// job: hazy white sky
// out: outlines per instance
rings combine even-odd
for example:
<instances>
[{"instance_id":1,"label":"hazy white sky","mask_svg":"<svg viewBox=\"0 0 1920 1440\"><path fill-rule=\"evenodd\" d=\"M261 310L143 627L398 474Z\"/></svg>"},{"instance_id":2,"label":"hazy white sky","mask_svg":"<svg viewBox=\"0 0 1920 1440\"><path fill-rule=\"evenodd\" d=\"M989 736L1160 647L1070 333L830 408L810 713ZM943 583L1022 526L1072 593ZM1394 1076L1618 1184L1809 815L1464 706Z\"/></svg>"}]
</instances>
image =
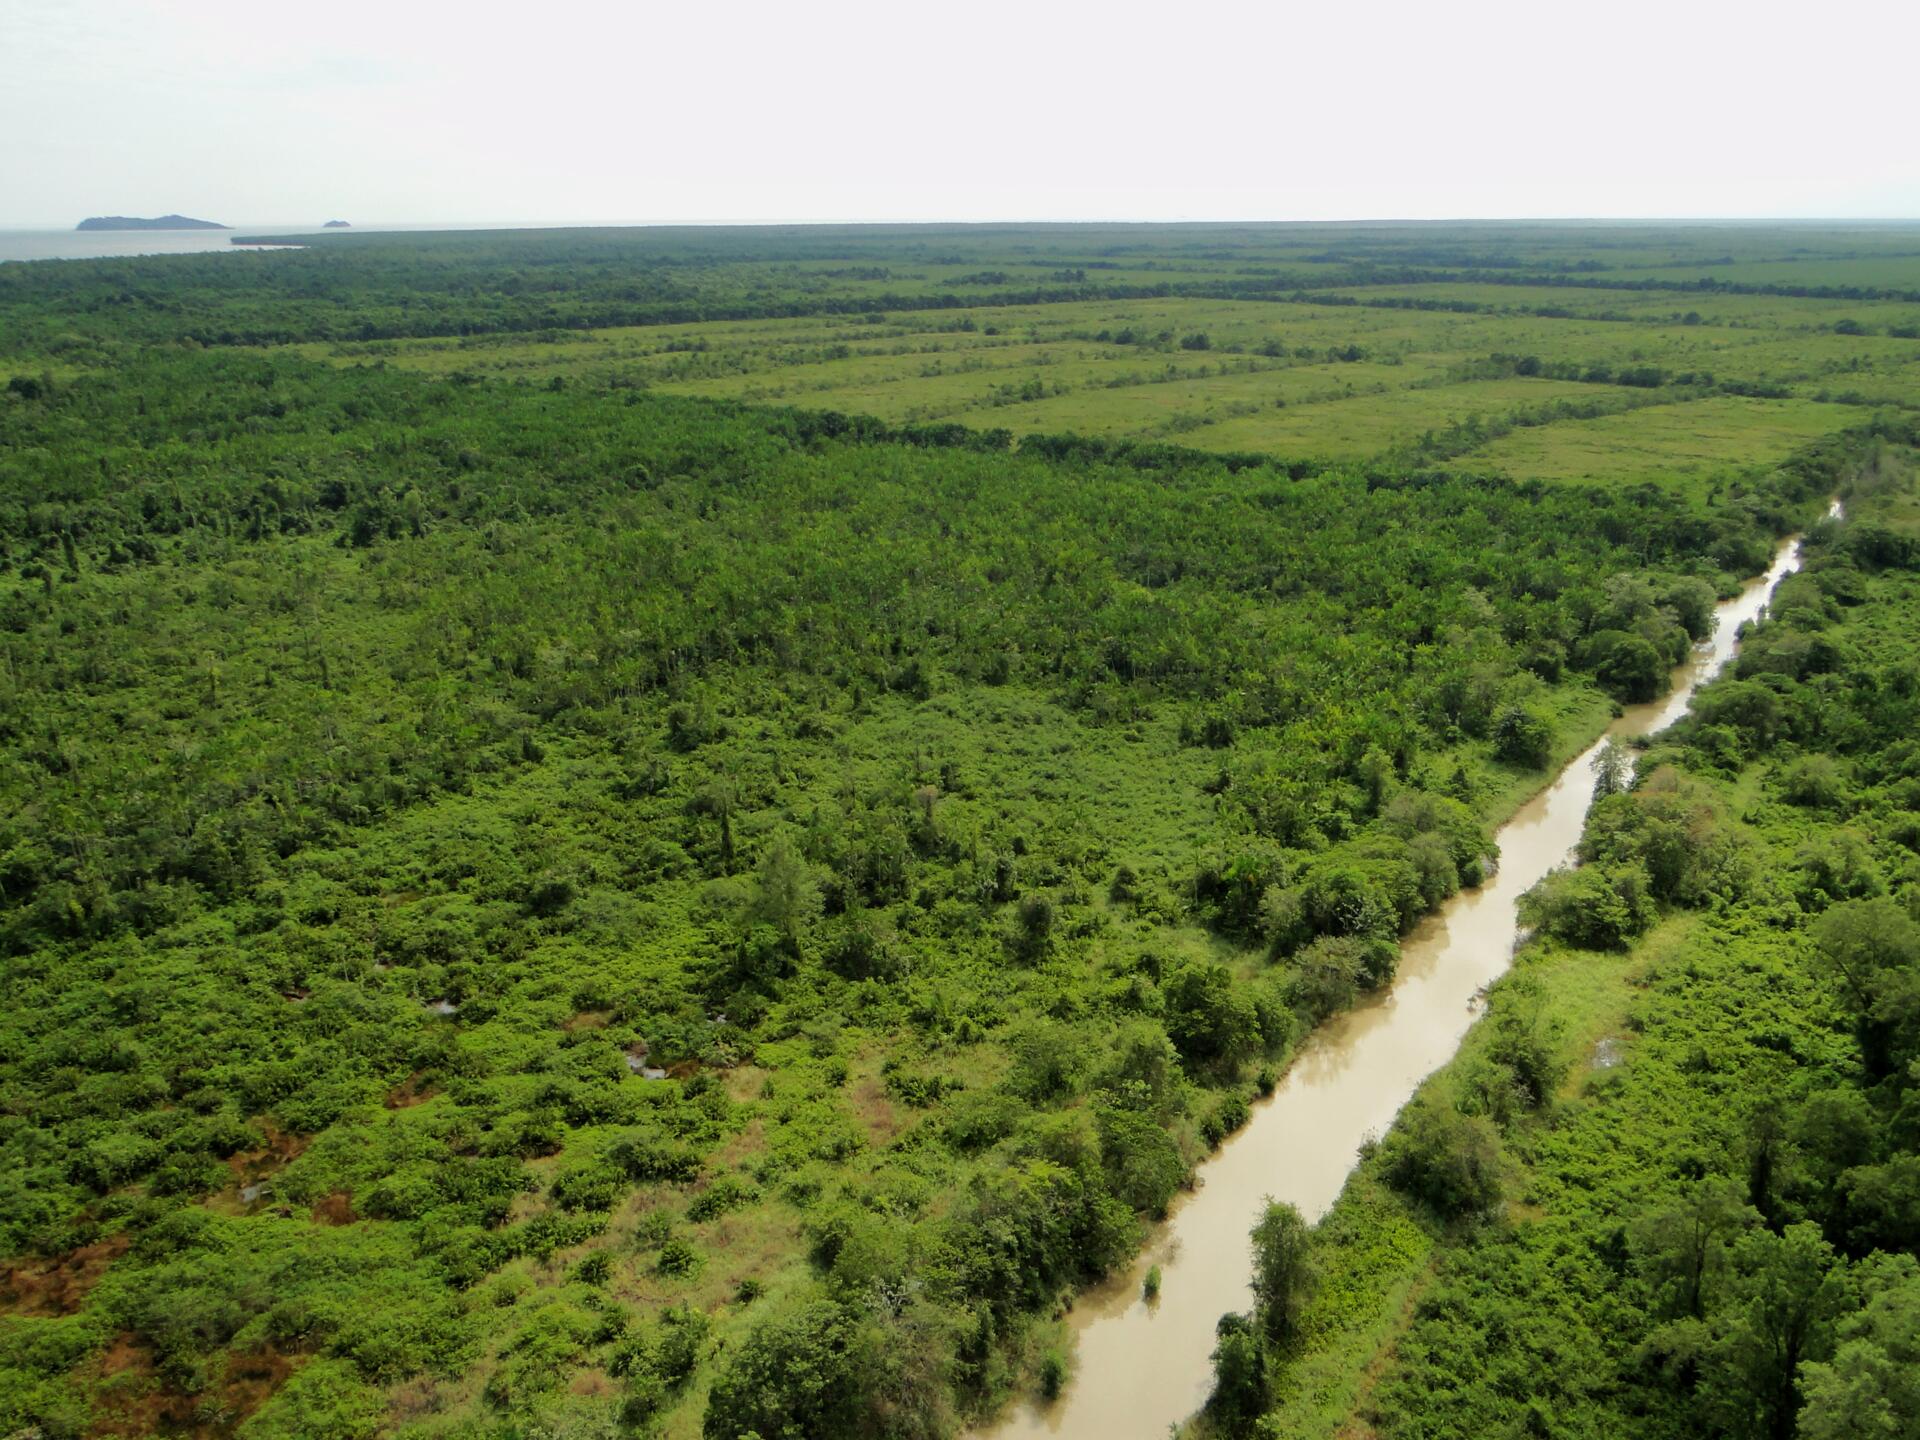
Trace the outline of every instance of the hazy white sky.
<instances>
[{"instance_id":1,"label":"hazy white sky","mask_svg":"<svg viewBox=\"0 0 1920 1440\"><path fill-rule=\"evenodd\" d=\"M1920 0L1557 3L1553 0L1319 0L1315 3L1053 3L1043 0L614 3L610 0L325 0L0 0L0 226L69 225L87 214L180 212L233 222L665 221L695 219L1313 218L1479 216L1920 216Z\"/></svg>"}]
</instances>

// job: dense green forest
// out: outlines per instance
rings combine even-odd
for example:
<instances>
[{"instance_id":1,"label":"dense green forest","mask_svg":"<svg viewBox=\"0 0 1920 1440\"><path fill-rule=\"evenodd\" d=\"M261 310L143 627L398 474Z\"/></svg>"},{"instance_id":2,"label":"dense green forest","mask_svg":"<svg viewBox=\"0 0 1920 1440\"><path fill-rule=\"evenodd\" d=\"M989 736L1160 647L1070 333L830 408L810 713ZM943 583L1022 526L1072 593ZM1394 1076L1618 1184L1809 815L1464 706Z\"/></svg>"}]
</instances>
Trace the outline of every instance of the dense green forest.
<instances>
[{"instance_id":1,"label":"dense green forest","mask_svg":"<svg viewBox=\"0 0 1920 1440\"><path fill-rule=\"evenodd\" d=\"M1338 303L1283 346L1304 287L1621 277L1820 244L1816 281L1726 281L1732 301L1913 301L1911 234L1057 229L333 237L287 253L0 266L0 1432L63 1436L949 1436L1063 1376L1062 1297L1124 1261L1317 1023L1392 979L1399 936L1495 862L1490 830L1626 702L1653 698L1727 595L1840 488L1898 475L1916 435L1899 318L1798 330L1731 310L1683 328L1722 331L1737 364L1591 348L1610 321L1535 315L1491 370L1491 332L1368 340L1437 383L1315 402L1298 449L1268 431L1195 449L1128 419L1150 383L1061 425L866 403L845 387L771 395L653 371L705 353L685 322L849 315L893 349L896 307L988 341L984 305L1062 313L1059 343L1141 349L1078 308L1159 298L1258 310L1153 320L1152 349L1256 379L1369 364L1349 320L1406 307ZM1763 993L1840 1005L1801 955L1812 872L1879 924L1903 904L1909 534L1894 481L1839 532L1704 717L1645 764L1591 873L1649 896L1543 895L1554 917L1597 907L1666 936L1765 935ZM1899 1024L1841 1012L1806 1049L1868 1140L1822 1180L1802 1165L1806 1074L1784 1080L1756 1232L1821 1251L1855 1318L1902 1305L1892 1248L1838 1178L1874 1164L1884 1225L1905 1214ZM1473 1433L1483 1412L1421 1409L1416 1347L1447 1364L1482 1262L1505 1283L1555 1274L1523 1227L1445 1224L1393 1197L1394 1137L1357 1182L1433 1255L1457 1309L1421 1309L1370 1403L1408 1434ZM1633 810L1682 769L1739 852L1739 879L1654 876ZM1639 1411L1674 1429L1712 1411L1717 1295L1634 1382ZM1614 421L1643 460L1624 474L1480 462L1473 447ZM1523 1105L1503 1091L1467 1121L1546 1195L1559 1075ZM1783 367L1795 347L1858 360L1859 394ZM1800 1011L1725 1041L1792 1062ZM1746 1171L1746 1151L1691 1138L1698 1179ZM1675 1004L1718 1005L1706 957L1674 971ZM1425 439L1336 406L1352 399L1408 405ZM1637 1126L1639 1052L1613 1081L1614 1126ZM1606 397L1535 412L1534 381ZM1448 420L1448 396L1488 384L1488 415ZM1286 1393L1280 1379L1236 1410L1236 1425ZM774 366L762 335L739 374Z\"/></svg>"}]
</instances>

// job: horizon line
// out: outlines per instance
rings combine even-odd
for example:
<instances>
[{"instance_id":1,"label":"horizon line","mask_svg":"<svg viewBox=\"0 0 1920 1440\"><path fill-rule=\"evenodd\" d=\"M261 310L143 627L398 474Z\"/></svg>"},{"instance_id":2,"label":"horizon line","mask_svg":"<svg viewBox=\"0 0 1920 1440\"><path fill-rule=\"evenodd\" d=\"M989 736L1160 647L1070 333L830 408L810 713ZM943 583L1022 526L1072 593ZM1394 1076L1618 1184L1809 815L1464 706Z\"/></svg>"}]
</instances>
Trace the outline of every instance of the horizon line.
<instances>
[{"instance_id":1,"label":"horizon line","mask_svg":"<svg viewBox=\"0 0 1920 1440\"><path fill-rule=\"evenodd\" d=\"M1514 224L1523 225L1732 225L1920 224L1920 213L1913 214L1751 215L1466 215L1432 216L1385 215L1330 218L1183 217L1178 219L1105 216L992 218L793 217L630 219L387 219L351 222L342 228L358 230L615 229L936 226L1298 226L1303 227ZM326 221L263 220L250 222L209 222L231 231L319 232ZM78 233L78 221L40 222L0 222L0 233Z\"/></svg>"}]
</instances>

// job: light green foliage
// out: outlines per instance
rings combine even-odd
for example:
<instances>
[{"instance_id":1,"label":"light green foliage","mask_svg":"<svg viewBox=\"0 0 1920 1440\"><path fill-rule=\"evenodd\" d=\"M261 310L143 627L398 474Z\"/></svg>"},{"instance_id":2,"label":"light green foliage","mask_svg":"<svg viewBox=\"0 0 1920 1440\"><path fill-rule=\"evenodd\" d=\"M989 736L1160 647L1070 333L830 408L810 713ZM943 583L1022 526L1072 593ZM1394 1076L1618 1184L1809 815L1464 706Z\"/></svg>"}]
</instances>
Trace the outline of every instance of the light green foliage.
<instances>
[{"instance_id":1,"label":"light green foliage","mask_svg":"<svg viewBox=\"0 0 1920 1440\"><path fill-rule=\"evenodd\" d=\"M1164 981L1167 1031L1183 1058L1189 1065L1234 1068L1259 1052L1263 1038L1259 1015L1252 997L1235 984L1231 971L1223 964L1200 962L1183 966Z\"/></svg>"},{"instance_id":2,"label":"light green foliage","mask_svg":"<svg viewBox=\"0 0 1920 1440\"><path fill-rule=\"evenodd\" d=\"M1894 1011L1903 1007L1915 967L1920 964L1920 926L1902 905L1885 897L1838 902L1819 916L1811 931L1817 954L1833 970L1854 1008L1869 1014L1880 1009Z\"/></svg>"},{"instance_id":3,"label":"light green foliage","mask_svg":"<svg viewBox=\"0 0 1920 1440\"><path fill-rule=\"evenodd\" d=\"M1502 230L1525 286L1482 281L1493 235L1250 229L944 235L606 232L384 239L275 255L0 268L0 412L0 1250L11 1274L64 1277L46 1312L0 1318L0 1430L87 1431L119 1393L105 1362L152 1370L153 1403L287 1433L426 1412L449 1433L723 1432L803 1411L856 1434L937 1435L1003 1401L1061 1292L1119 1264L1313 1024L1392 978L1400 935L1488 865L1487 830L1624 695L1660 686L1715 593L1758 567L1856 454L1898 472L1902 299L1647 289L1591 232ZM1663 868L1695 815L1636 790L1604 869L1644 877L1616 934L1658 902L1812 908L1907 893L1897 837L1920 804L1868 740L1903 717L1896 676L1848 688L1887 637L1853 634L1862 600L1914 554L1890 520L1823 540L1834 563L1789 594L1743 702L1681 749L1792 768L1832 752L1845 784L1814 786L1790 883L1753 885L1718 831ZM1781 1112L1773 1204L1818 1215L1852 1248L1911 1229L1915 1175L1843 1111ZM1555 1030L1523 1023L1489 1064L1511 1102L1450 1121L1410 1183L1443 1209L1497 1198L1491 1123L1551 1114ZM1647 440L1647 485L1513 482L1486 458L1501 439L1603 421ZM1878 982L1854 1020L1877 1076L1913 1054L1905 991ZM1426 1235L1403 1211L1389 1241L1325 1266L1336 1312ZM1807 231L1751 239L1798 276L1880 242ZM1691 414L1727 427L1725 465L1670 467ZM1636 235L1633 267L1711 259L1698 232Z\"/></svg>"},{"instance_id":4,"label":"light green foliage","mask_svg":"<svg viewBox=\"0 0 1920 1440\"><path fill-rule=\"evenodd\" d=\"M364 1382L350 1364L321 1357L300 1368L238 1431L243 1440L367 1440L380 1432L386 1408L385 1396Z\"/></svg>"},{"instance_id":5,"label":"light green foliage","mask_svg":"<svg viewBox=\"0 0 1920 1440\"><path fill-rule=\"evenodd\" d=\"M1825 1359L1832 1354L1835 1322L1851 1301L1843 1269L1813 1223L1790 1225L1779 1235L1757 1229L1742 1236L1733 1248L1731 1273L1721 1303L1710 1312L1701 1401L1731 1435L1759 1439L1789 1433L1800 1402L1800 1370L1804 1364Z\"/></svg>"},{"instance_id":6,"label":"light green foliage","mask_svg":"<svg viewBox=\"0 0 1920 1440\"><path fill-rule=\"evenodd\" d=\"M1846 781L1839 765L1831 756L1820 754L1801 757L1789 765L1780 773L1779 782L1782 795L1790 804L1819 809L1832 809L1843 801L1846 791Z\"/></svg>"},{"instance_id":7,"label":"light green foliage","mask_svg":"<svg viewBox=\"0 0 1920 1440\"><path fill-rule=\"evenodd\" d=\"M893 1316L844 1306L825 1299L806 1297L758 1320L750 1327L715 1376L702 1433L714 1440L750 1435L898 1435L913 1440L941 1435L952 1422L943 1405L952 1355L941 1347L952 1343L938 1317L924 1307L911 1307Z\"/></svg>"},{"instance_id":8,"label":"light green foliage","mask_svg":"<svg viewBox=\"0 0 1920 1440\"><path fill-rule=\"evenodd\" d=\"M1269 1364L1266 1345L1259 1325L1252 1317L1238 1314L1222 1315L1217 1325L1216 1344L1212 1353L1213 1387L1208 1403L1209 1416L1229 1436L1247 1435L1269 1399Z\"/></svg>"},{"instance_id":9,"label":"light green foliage","mask_svg":"<svg viewBox=\"0 0 1920 1440\"><path fill-rule=\"evenodd\" d=\"M1551 755L1552 733L1550 723L1542 716L1523 705L1512 703L1495 714L1492 726L1492 736L1496 758L1535 769L1545 767Z\"/></svg>"},{"instance_id":10,"label":"light green foliage","mask_svg":"<svg viewBox=\"0 0 1920 1440\"><path fill-rule=\"evenodd\" d=\"M1638 866L1645 870L1647 890L1655 900L1694 908L1714 898L1733 899L1750 884L1750 863L1736 835L1715 807L1708 793L1669 768L1656 767L1638 779L1632 792L1604 797L1593 806L1577 852L1582 863L1605 872L1608 867Z\"/></svg>"},{"instance_id":11,"label":"light green foliage","mask_svg":"<svg viewBox=\"0 0 1920 1440\"><path fill-rule=\"evenodd\" d=\"M818 915L822 904L819 888L805 863L785 840L775 840L765 851L755 871L748 913L749 924L763 924L774 930L784 947L797 951L806 932Z\"/></svg>"},{"instance_id":12,"label":"light green foliage","mask_svg":"<svg viewBox=\"0 0 1920 1440\"><path fill-rule=\"evenodd\" d=\"M1502 1002L1490 1017L1484 1052L1489 1071L1486 1077L1504 1095L1511 1094L1522 1106L1539 1107L1551 1100L1567 1069L1561 1056L1562 1026L1548 1011L1544 989L1530 976L1523 974L1505 978L1498 987Z\"/></svg>"}]
</instances>

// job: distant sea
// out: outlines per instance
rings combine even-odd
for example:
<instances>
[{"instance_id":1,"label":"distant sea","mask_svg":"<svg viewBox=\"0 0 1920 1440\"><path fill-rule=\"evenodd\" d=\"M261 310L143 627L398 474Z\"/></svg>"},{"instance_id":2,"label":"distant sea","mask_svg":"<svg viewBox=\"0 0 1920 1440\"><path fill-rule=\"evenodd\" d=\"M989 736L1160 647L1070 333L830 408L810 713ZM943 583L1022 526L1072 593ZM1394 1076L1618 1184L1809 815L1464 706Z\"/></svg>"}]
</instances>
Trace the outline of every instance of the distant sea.
<instances>
[{"instance_id":1,"label":"distant sea","mask_svg":"<svg viewBox=\"0 0 1920 1440\"><path fill-rule=\"evenodd\" d=\"M72 229L20 229L0 227L0 262L208 252L248 253L264 248L232 245L232 236L309 235L323 233L323 224L317 222L303 225L270 224L236 225L224 230L154 231L80 231ZM521 222L467 222L432 224L372 224L329 233L348 234L375 232L545 228L592 223L573 221L535 223Z\"/></svg>"},{"instance_id":2,"label":"distant sea","mask_svg":"<svg viewBox=\"0 0 1920 1440\"><path fill-rule=\"evenodd\" d=\"M25 260L98 258L103 257L203 252L246 252L250 247L233 246L230 241L234 234L306 234L319 232L319 224L300 226L268 226L236 227L231 230L146 231L95 231L0 229L0 262Z\"/></svg>"}]
</instances>

